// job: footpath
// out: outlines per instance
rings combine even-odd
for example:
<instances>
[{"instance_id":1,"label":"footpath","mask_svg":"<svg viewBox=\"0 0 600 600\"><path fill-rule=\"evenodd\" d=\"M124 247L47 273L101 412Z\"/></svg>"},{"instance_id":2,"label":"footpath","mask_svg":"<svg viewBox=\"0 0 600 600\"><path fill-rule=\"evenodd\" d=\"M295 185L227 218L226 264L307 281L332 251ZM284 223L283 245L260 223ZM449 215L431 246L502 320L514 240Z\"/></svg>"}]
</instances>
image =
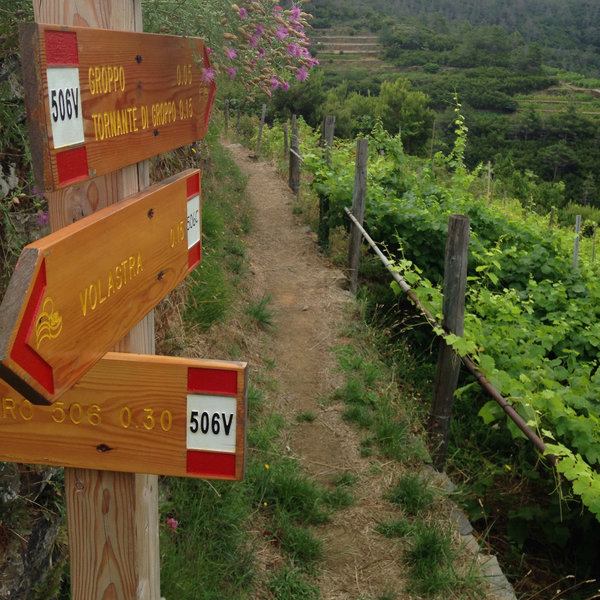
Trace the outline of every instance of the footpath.
<instances>
[{"instance_id":1,"label":"footpath","mask_svg":"<svg viewBox=\"0 0 600 600\"><path fill-rule=\"evenodd\" d=\"M273 410L284 415L287 425L282 443L285 452L299 461L311 477L324 484L350 470L359 477L352 489L356 499L355 505L336 512L331 522L316 531L325 543L324 560L318 582L323 600L345 600L357 598L402 598L407 568L402 559L402 540L391 541L376 532L377 523L397 516L392 506L382 498L403 467L391 461L384 462L361 456L360 437L356 429L342 419L343 405L339 402L324 402L342 382L333 349L344 344L344 325L357 314L355 301L347 290L345 274L331 265L318 251L316 237L293 213L294 197L272 164L253 160L248 150L237 144L226 144L243 175L248 176L247 191L252 208L252 232L245 238L247 255L251 265L250 292L255 299L270 296L275 326L268 334L268 346L257 350L261 355L259 363L267 359L272 366L268 374L277 382L266 400ZM496 558L480 553L468 521L449 506L448 517L456 521L456 538L467 554L476 559L486 576L484 598L514 600L515 596L499 567ZM295 418L307 411L317 416L312 422L306 422ZM264 569L270 569L268 551L260 554ZM439 484L443 489L451 483L442 477Z\"/></svg>"}]
</instances>

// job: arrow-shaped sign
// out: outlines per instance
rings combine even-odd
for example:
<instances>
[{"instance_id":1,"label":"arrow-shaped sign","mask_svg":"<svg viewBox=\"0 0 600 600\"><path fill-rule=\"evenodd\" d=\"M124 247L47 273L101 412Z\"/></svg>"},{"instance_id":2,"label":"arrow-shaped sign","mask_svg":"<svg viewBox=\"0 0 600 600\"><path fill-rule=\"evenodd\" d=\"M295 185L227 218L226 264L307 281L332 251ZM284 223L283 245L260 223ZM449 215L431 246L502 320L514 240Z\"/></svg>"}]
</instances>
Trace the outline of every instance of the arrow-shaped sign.
<instances>
[{"instance_id":1,"label":"arrow-shaped sign","mask_svg":"<svg viewBox=\"0 0 600 600\"><path fill-rule=\"evenodd\" d=\"M33 403L54 402L67 390L172 290L201 259L200 176L198 170L189 170L126 199L121 203L105 208L24 248L0 308L0 376Z\"/></svg>"},{"instance_id":2,"label":"arrow-shaped sign","mask_svg":"<svg viewBox=\"0 0 600 600\"><path fill-rule=\"evenodd\" d=\"M116 170L205 137L215 90L206 47L202 39L121 31L27 23L20 26L20 40L34 173L38 189L53 190Z\"/></svg>"},{"instance_id":3,"label":"arrow-shaped sign","mask_svg":"<svg viewBox=\"0 0 600 600\"><path fill-rule=\"evenodd\" d=\"M32 463L127 472L150 473L187 477L239 480L243 478L245 439L247 365L243 363L117 353L108 353L76 384L51 406L35 405L0 380L0 461Z\"/></svg>"}]
</instances>

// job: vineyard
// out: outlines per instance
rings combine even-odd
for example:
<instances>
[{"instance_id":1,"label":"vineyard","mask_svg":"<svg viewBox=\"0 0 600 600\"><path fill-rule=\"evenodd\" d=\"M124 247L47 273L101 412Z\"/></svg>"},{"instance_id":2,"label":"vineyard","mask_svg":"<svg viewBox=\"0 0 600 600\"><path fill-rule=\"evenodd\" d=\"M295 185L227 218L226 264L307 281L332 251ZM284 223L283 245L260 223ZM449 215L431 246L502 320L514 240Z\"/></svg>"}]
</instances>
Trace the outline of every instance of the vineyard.
<instances>
[{"instance_id":1,"label":"vineyard","mask_svg":"<svg viewBox=\"0 0 600 600\"><path fill-rule=\"evenodd\" d=\"M471 229L465 334L451 344L458 353L469 356L497 389L546 443L550 459L557 459L555 490L563 502L576 498L600 521L600 429L598 403L600 328L600 287L590 227L588 237L583 239L578 263L574 265L573 252L575 237L573 230L549 226L549 218L525 210L515 199L492 199L487 195L482 169L468 170L463 161L468 133L457 105L455 146L447 156L437 152L430 161L404 154L400 136L391 136L377 125L370 136L365 227L386 250L402 276L433 314L441 318L444 245L449 215L461 213L470 217ZM320 197L329 197L329 226L347 227L343 207L352 205L355 143L337 140L328 161L319 147L319 134L301 125L300 148L310 186ZM503 422L514 438L524 437L493 400L487 401L473 380L466 379L456 395L478 412L480 423L493 428ZM276 126L265 132L264 151L280 152L281 129ZM534 466L538 460L532 449L527 460ZM543 477L553 478L549 468Z\"/></svg>"}]
</instances>

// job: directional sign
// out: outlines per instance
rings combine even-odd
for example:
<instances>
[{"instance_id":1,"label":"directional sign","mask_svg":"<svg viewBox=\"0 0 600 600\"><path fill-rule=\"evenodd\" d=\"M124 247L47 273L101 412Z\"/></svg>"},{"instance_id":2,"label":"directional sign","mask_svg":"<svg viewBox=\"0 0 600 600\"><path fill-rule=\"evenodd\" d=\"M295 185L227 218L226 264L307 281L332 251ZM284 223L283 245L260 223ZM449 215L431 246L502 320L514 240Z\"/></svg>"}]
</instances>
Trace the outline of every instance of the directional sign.
<instances>
[{"instance_id":1,"label":"directional sign","mask_svg":"<svg viewBox=\"0 0 600 600\"><path fill-rule=\"evenodd\" d=\"M121 203L105 208L24 248L0 308L0 376L34 403L47 403L56 400L178 284L201 259L200 178L198 170L189 170L132 196Z\"/></svg>"},{"instance_id":2,"label":"directional sign","mask_svg":"<svg viewBox=\"0 0 600 600\"><path fill-rule=\"evenodd\" d=\"M87 28L54 26L29 23L20 25L20 39L34 172L38 188L49 191L110 172L205 137L215 90L206 47L201 39Z\"/></svg>"},{"instance_id":3,"label":"directional sign","mask_svg":"<svg viewBox=\"0 0 600 600\"><path fill-rule=\"evenodd\" d=\"M36 406L0 380L0 461L55 465L117 471L219 479L241 480L244 473L247 365L243 363L119 353L108 353L75 385L51 406Z\"/></svg>"}]
</instances>

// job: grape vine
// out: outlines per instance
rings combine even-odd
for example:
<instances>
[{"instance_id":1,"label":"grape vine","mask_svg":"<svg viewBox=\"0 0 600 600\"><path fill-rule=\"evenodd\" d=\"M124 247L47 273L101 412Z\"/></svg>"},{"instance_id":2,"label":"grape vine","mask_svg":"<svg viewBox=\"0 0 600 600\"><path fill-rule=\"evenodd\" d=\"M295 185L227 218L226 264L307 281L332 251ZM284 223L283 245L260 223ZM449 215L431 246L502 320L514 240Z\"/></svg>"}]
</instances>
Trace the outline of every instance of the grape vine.
<instances>
[{"instance_id":1,"label":"grape vine","mask_svg":"<svg viewBox=\"0 0 600 600\"><path fill-rule=\"evenodd\" d=\"M505 206L488 206L478 170L468 172L462 160L467 132L457 105L456 130L457 142L448 156L438 153L429 161L404 154L401 139L376 126L369 140L368 180L365 225L371 234L399 256L396 263L417 294L436 316L441 312L441 287L446 230L449 214L468 214L472 230L469 261L469 282L464 337L455 339L454 347L463 354L468 353L481 371L547 444L549 451L559 459L557 470L571 484L572 490L600 522L600 363L600 286L597 266L581 256L579 268L572 267L573 231L548 228L548 221L523 209L518 202L509 199ZM302 147L305 168L309 169L313 190L330 198L330 225L343 225L343 207L351 205L354 176L354 142L336 141L330 164L325 163L313 139ZM493 400L482 405L479 414L485 423L504 421L514 437L524 436ZM456 393L469 395L478 402L476 383L470 383Z\"/></svg>"}]
</instances>

